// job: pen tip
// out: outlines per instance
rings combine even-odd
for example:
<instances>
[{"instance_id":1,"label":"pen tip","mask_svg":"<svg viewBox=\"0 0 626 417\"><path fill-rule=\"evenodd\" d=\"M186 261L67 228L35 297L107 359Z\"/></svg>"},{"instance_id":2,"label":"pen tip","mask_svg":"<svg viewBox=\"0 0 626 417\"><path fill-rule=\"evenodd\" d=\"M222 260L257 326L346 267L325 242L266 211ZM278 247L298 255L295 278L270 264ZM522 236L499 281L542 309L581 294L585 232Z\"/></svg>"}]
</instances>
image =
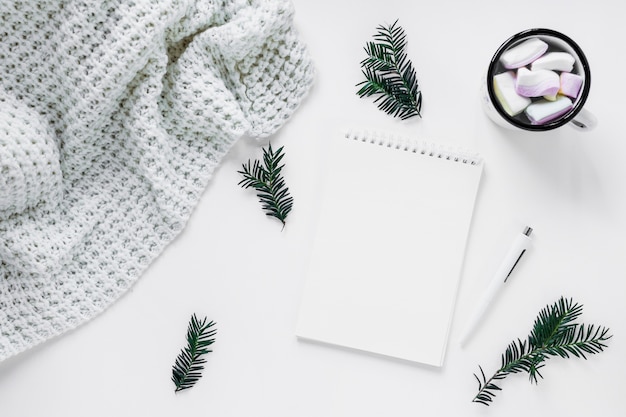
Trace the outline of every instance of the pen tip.
<instances>
[{"instance_id":1,"label":"pen tip","mask_svg":"<svg viewBox=\"0 0 626 417\"><path fill-rule=\"evenodd\" d=\"M528 226L526 226L524 230L523 234L527 236L530 236L533 230L532 227Z\"/></svg>"}]
</instances>

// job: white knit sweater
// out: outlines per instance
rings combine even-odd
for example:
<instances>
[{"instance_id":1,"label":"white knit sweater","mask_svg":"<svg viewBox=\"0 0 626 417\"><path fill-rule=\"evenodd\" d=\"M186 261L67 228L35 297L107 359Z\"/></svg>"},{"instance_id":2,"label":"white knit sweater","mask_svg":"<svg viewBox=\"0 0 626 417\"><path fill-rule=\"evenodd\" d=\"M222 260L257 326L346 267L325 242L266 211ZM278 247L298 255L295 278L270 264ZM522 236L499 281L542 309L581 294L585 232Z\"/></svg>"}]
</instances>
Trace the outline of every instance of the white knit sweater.
<instances>
[{"instance_id":1,"label":"white knit sweater","mask_svg":"<svg viewBox=\"0 0 626 417\"><path fill-rule=\"evenodd\" d=\"M293 8L288 0L3 0L0 4L0 361L75 327L94 317L124 293L162 250L181 231L214 169L234 142L244 134L261 137L274 133L296 109L312 82L314 68L292 25Z\"/></svg>"}]
</instances>

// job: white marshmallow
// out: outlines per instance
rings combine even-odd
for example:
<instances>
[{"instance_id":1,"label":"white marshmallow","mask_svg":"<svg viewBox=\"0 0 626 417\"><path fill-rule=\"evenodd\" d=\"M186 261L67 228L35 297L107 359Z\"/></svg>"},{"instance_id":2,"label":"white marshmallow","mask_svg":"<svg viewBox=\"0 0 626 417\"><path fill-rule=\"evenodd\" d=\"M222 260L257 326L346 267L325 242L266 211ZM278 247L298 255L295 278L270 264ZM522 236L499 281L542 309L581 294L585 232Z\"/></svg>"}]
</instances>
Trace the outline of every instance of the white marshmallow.
<instances>
[{"instance_id":1,"label":"white marshmallow","mask_svg":"<svg viewBox=\"0 0 626 417\"><path fill-rule=\"evenodd\" d=\"M517 70L516 91L519 95L526 97L556 96L560 88L560 81L559 76L556 72L548 70L541 70L531 71L524 67Z\"/></svg>"},{"instance_id":2,"label":"white marshmallow","mask_svg":"<svg viewBox=\"0 0 626 417\"><path fill-rule=\"evenodd\" d=\"M532 62L531 66L531 70L536 70L543 69L548 70L565 71L570 72L573 68L575 62L575 58L570 54L566 52L551 52L542 56L536 60Z\"/></svg>"},{"instance_id":3,"label":"white marshmallow","mask_svg":"<svg viewBox=\"0 0 626 417\"><path fill-rule=\"evenodd\" d=\"M522 112L531 102L529 98L520 96L515 90L516 78L514 71L506 71L508 72L500 73L493 77L493 85L496 96L504 110L511 116L514 116Z\"/></svg>"},{"instance_id":4,"label":"white marshmallow","mask_svg":"<svg viewBox=\"0 0 626 417\"><path fill-rule=\"evenodd\" d=\"M553 120L565 114L573 107L572 102L568 97L562 96L558 96L556 100L554 101L541 100L533 103L525 109L525 113L533 125L540 125Z\"/></svg>"},{"instance_id":5,"label":"white marshmallow","mask_svg":"<svg viewBox=\"0 0 626 417\"><path fill-rule=\"evenodd\" d=\"M513 69L522 67L532 62L544 54L548 48L548 44L538 38L531 38L507 50L501 55L500 60L504 67L508 69Z\"/></svg>"}]
</instances>

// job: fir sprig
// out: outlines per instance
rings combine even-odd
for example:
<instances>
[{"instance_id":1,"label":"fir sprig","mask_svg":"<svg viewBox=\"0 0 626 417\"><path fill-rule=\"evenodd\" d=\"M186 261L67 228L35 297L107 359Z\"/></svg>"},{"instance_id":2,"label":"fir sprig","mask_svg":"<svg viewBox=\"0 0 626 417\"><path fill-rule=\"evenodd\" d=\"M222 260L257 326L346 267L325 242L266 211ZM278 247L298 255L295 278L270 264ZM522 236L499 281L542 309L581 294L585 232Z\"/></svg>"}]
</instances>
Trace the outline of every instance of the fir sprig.
<instances>
[{"instance_id":1,"label":"fir sprig","mask_svg":"<svg viewBox=\"0 0 626 417\"><path fill-rule=\"evenodd\" d=\"M281 221L284 227L287 216L291 210L293 205L293 198L290 196L289 191L281 174L284 164L280 164L284 156L283 150L282 146L274 152L270 143L268 149L263 148L263 166L258 159L252 164L250 160L246 163L242 165L242 170L237 172L243 175L243 179L238 183L244 188L252 187L257 190L257 196L263 208L268 216L274 217Z\"/></svg>"},{"instance_id":2,"label":"fir sprig","mask_svg":"<svg viewBox=\"0 0 626 417\"><path fill-rule=\"evenodd\" d=\"M363 59L360 64L366 80L357 84L360 88L357 93L361 97L379 96L374 101L380 109L395 117L399 117L404 120L414 116L421 116L422 96L412 62L406 56L406 36L401 26L397 25L397 19L393 24L387 27L382 25L377 28L378 32L374 37L374 41L368 42L364 48L368 58Z\"/></svg>"},{"instance_id":3,"label":"fir sprig","mask_svg":"<svg viewBox=\"0 0 626 417\"><path fill-rule=\"evenodd\" d=\"M489 406L495 397L495 392L501 390L495 381L501 380L510 374L527 372L531 383L538 383L537 377L544 378L539 371L550 357L557 356L564 358L575 357L587 359L587 355L599 353L607 347L606 342L611 336L608 328L591 325L579 324L574 322L582 313L583 306L561 297L556 303L543 309L535 320L533 328L527 340L523 341L519 339L511 343L507 348L501 359L501 367L488 380L479 365L481 376L474 375L479 385L479 391L472 401Z\"/></svg>"},{"instance_id":4,"label":"fir sprig","mask_svg":"<svg viewBox=\"0 0 626 417\"><path fill-rule=\"evenodd\" d=\"M214 343L215 339L216 330L212 328L215 324L213 321L208 322L206 317L200 322L194 313L189 321L186 338L187 340L187 345L178 356L172 370L172 380L176 387L175 392L193 387L197 381L202 377L201 373L204 368L206 361L202 356L212 351L207 348Z\"/></svg>"}]
</instances>

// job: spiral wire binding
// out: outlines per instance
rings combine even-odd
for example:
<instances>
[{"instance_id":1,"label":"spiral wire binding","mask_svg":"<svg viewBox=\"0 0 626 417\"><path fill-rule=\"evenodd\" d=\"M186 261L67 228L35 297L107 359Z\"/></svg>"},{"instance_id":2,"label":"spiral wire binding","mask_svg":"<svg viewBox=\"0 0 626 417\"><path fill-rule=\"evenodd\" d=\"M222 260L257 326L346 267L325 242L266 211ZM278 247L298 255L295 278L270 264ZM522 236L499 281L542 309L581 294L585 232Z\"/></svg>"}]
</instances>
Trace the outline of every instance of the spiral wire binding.
<instances>
[{"instance_id":1,"label":"spiral wire binding","mask_svg":"<svg viewBox=\"0 0 626 417\"><path fill-rule=\"evenodd\" d=\"M349 139L409 152L465 164L478 165L482 162L482 158L476 153L473 153L457 147L446 146L425 141L420 141L411 139L403 135L391 133L386 133L375 131L347 131L344 136Z\"/></svg>"}]
</instances>

